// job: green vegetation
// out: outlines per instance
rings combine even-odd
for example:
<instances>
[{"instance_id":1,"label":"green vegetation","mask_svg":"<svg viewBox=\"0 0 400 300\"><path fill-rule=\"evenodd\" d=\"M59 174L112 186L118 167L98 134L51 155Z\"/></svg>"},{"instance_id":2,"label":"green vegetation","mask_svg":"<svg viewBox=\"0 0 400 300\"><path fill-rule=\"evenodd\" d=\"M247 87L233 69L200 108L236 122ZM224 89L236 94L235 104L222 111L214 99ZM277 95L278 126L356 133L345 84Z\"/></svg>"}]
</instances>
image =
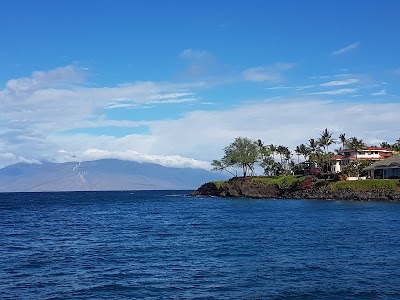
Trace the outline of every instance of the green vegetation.
<instances>
[{"instance_id":1,"label":"green vegetation","mask_svg":"<svg viewBox=\"0 0 400 300\"><path fill-rule=\"evenodd\" d=\"M357 177L358 175L361 176L367 176L368 172L367 171L363 171L363 169L369 166L374 162L372 161L366 161L368 160L360 161L358 160L350 164L343 168L343 173L347 176Z\"/></svg>"},{"instance_id":2,"label":"green vegetation","mask_svg":"<svg viewBox=\"0 0 400 300\"><path fill-rule=\"evenodd\" d=\"M251 181L260 182L264 184L271 185L275 184L280 188L288 189L301 187L300 186L304 181L306 177L304 176L283 175L279 176L267 177L253 177Z\"/></svg>"},{"instance_id":3,"label":"green vegetation","mask_svg":"<svg viewBox=\"0 0 400 300\"><path fill-rule=\"evenodd\" d=\"M254 173L254 165L257 161L259 156L259 151L257 146L254 141L247 138L238 137L228 146L224 148L224 157L220 160L215 160L210 164L214 167L213 170L226 170L233 167L237 167L242 168L244 178L250 171L252 176Z\"/></svg>"},{"instance_id":4,"label":"green vegetation","mask_svg":"<svg viewBox=\"0 0 400 300\"><path fill-rule=\"evenodd\" d=\"M263 170L264 175L269 176L289 175L298 174L309 174L314 175L321 173L328 175L332 175L332 167L330 161L336 155L343 156L343 152L350 153L356 153L355 156L349 156L350 163L346 162L341 168L341 172L342 178L353 176L357 177L364 176L363 169L372 162L359 160L358 153L367 146L362 140L354 136L347 139L345 133L340 134L336 140L331 132L326 128L319 132L319 137L309 139L307 144L301 144L296 147L293 152L287 147L283 145L266 144L260 140L254 140L244 137L238 137L228 146L224 148L224 156L219 160L213 160L211 164L214 170L220 171L224 170L230 173L234 176L238 176L236 168L241 168L243 172L243 177L255 175L255 165L258 164ZM400 152L400 137L393 145L383 141L380 146L394 152ZM332 151L330 146L338 143L342 145L339 148ZM297 155L297 159L293 159L293 155ZM302 156L303 162L299 161Z\"/></svg>"},{"instance_id":5,"label":"green vegetation","mask_svg":"<svg viewBox=\"0 0 400 300\"><path fill-rule=\"evenodd\" d=\"M223 183L228 182L226 180L222 180L220 181L213 181L213 182L217 188L221 188L221 187Z\"/></svg>"},{"instance_id":6,"label":"green vegetation","mask_svg":"<svg viewBox=\"0 0 400 300\"><path fill-rule=\"evenodd\" d=\"M332 189L337 190L343 189L362 190L400 190L399 184L399 180L395 179L388 179L382 180L378 179L376 180L369 180L347 181L340 181L331 183Z\"/></svg>"}]
</instances>

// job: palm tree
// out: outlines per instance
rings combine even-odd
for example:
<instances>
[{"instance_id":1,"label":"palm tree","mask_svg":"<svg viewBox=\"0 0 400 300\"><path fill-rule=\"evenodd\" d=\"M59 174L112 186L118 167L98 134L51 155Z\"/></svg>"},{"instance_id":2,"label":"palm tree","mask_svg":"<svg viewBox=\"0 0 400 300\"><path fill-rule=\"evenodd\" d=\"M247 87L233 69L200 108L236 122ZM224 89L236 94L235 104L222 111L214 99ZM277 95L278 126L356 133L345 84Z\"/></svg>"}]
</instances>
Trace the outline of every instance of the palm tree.
<instances>
[{"instance_id":1,"label":"palm tree","mask_svg":"<svg viewBox=\"0 0 400 300\"><path fill-rule=\"evenodd\" d=\"M285 152L286 148L285 150L285 146L281 145L280 145L276 147L276 151L280 156L280 161L282 165L283 163L283 156Z\"/></svg>"},{"instance_id":2,"label":"palm tree","mask_svg":"<svg viewBox=\"0 0 400 300\"><path fill-rule=\"evenodd\" d=\"M399 152L400 150L400 138L398 139L397 139L395 144L392 145L392 149L397 152Z\"/></svg>"},{"instance_id":3,"label":"palm tree","mask_svg":"<svg viewBox=\"0 0 400 300\"><path fill-rule=\"evenodd\" d=\"M259 152L260 154L262 160L265 155L266 155L267 149L263 143L259 138L256 143L259 149Z\"/></svg>"},{"instance_id":4,"label":"palm tree","mask_svg":"<svg viewBox=\"0 0 400 300\"><path fill-rule=\"evenodd\" d=\"M277 147L275 145L271 144L269 145L269 149L271 152L273 160L275 161L275 152L277 151Z\"/></svg>"},{"instance_id":5,"label":"palm tree","mask_svg":"<svg viewBox=\"0 0 400 300\"><path fill-rule=\"evenodd\" d=\"M388 149L391 149L392 147L389 143L385 142L381 142L383 143L380 143L380 147Z\"/></svg>"},{"instance_id":6,"label":"palm tree","mask_svg":"<svg viewBox=\"0 0 400 300\"><path fill-rule=\"evenodd\" d=\"M292 154L288 147L284 147L284 154L283 152L285 163L285 167L286 171L289 171L290 169L290 164L292 156Z\"/></svg>"},{"instance_id":7,"label":"palm tree","mask_svg":"<svg viewBox=\"0 0 400 300\"><path fill-rule=\"evenodd\" d=\"M311 153L314 153L318 147L319 147L317 142L316 142L314 138L310 138L312 139L309 139L309 143L308 145L310 149Z\"/></svg>"},{"instance_id":8,"label":"palm tree","mask_svg":"<svg viewBox=\"0 0 400 300\"><path fill-rule=\"evenodd\" d=\"M332 138L332 132L329 132L327 128L324 128L326 129L320 132L320 137L318 140L318 144L322 147L324 148L324 153L323 155L319 155L318 157L322 166L324 167L324 171L328 171L329 159L328 161L329 155L329 146L337 142L336 141L336 140Z\"/></svg>"},{"instance_id":9,"label":"palm tree","mask_svg":"<svg viewBox=\"0 0 400 300\"><path fill-rule=\"evenodd\" d=\"M317 159L316 160L317 153L321 152L319 144L314 138L310 138L312 139L309 139L309 143L308 146L310 151L309 156L309 161L315 163L316 163Z\"/></svg>"},{"instance_id":10,"label":"palm tree","mask_svg":"<svg viewBox=\"0 0 400 300\"><path fill-rule=\"evenodd\" d=\"M298 147L300 148L300 153L303 155L304 159L304 160L308 160L308 157L310 153L310 149L304 144L302 144Z\"/></svg>"},{"instance_id":11,"label":"palm tree","mask_svg":"<svg viewBox=\"0 0 400 300\"><path fill-rule=\"evenodd\" d=\"M342 144L344 150L345 147L345 144L347 140L345 136L345 133L343 133L339 135L339 139Z\"/></svg>"},{"instance_id":12,"label":"palm tree","mask_svg":"<svg viewBox=\"0 0 400 300\"><path fill-rule=\"evenodd\" d=\"M264 170L264 174L267 175L271 175L271 173L275 174L275 163L272 150L271 151L271 146L265 146L261 140L258 140L256 143L259 149L260 157L260 161L261 159L260 165Z\"/></svg>"},{"instance_id":13,"label":"palm tree","mask_svg":"<svg viewBox=\"0 0 400 300\"><path fill-rule=\"evenodd\" d=\"M295 152L298 158L298 165L299 163L299 158L302 153L301 148L300 150L300 146L296 146Z\"/></svg>"},{"instance_id":14,"label":"palm tree","mask_svg":"<svg viewBox=\"0 0 400 300\"><path fill-rule=\"evenodd\" d=\"M332 132L329 132L327 128L324 128L326 129L321 132L320 133L320 138L318 141L318 142L324 149L326 155L329 151L329 146L337 142L336 141L336 140L332 138Z\"/></svg>"}]
</instances>

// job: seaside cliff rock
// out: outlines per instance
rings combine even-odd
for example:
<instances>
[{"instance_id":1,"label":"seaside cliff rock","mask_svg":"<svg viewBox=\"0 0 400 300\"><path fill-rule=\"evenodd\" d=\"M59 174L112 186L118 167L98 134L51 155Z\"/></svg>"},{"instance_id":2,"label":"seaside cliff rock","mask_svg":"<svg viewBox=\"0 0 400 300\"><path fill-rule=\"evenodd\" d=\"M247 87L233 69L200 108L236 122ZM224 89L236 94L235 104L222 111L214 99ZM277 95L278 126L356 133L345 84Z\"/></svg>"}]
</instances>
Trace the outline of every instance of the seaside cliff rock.
<instances>
[{"instance_id":1,"label":"seaside cliff rock","mask_svg":"<svg viewBox=\"0 0 400 300\"><path fill-rule=\"evenodd\" d=\"M380 190L362 190L344 189L334 190L328 185L308 189L294 188L281 188L276 184L266 184L251 180L251 178L243 178L237 177L223 183L218 187L214 182L209 182L204 184L196 190L192 192L193 196L235 197L254 198L287 199L331 199L369 201L387 201L400 202L400 191Z\"/></svg>"}]
</instances>

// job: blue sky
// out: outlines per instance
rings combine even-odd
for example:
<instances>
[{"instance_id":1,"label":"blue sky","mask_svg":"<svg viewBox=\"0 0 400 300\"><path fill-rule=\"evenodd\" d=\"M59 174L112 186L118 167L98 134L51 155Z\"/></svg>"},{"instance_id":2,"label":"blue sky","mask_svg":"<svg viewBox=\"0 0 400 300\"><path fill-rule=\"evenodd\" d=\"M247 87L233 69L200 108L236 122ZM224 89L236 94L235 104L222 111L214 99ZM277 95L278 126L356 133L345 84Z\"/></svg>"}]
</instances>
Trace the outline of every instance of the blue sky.
<instances>
[{"instance_id":1,"label":"blue sky","mask_svg":"<svg viewBox=\"0 0 400 300\"><path fill-rule=\"evenodd\" d=\"M110 157L159 163L174 166L207 167L210 160L222 157L222 148L239 136L262 140L267 144L284 144L292 149L311 138L317 138L320 131L327 128L337 137L340 133L361 138L371 146L383 141L392 143L400 137L400 43L398 37L400 3L396 1L172 1L89 1L26 1L15 0L2 2L0 73L0 168L16 162L86 160Z\"/></svg>"}]
</instances>

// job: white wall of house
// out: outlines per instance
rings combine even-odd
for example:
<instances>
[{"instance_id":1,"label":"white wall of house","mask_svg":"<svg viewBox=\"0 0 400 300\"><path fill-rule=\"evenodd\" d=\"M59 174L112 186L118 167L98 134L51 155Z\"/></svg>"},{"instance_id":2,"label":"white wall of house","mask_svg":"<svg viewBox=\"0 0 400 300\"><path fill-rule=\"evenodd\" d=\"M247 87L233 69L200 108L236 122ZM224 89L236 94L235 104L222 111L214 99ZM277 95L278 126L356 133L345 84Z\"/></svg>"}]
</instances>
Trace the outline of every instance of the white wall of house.
<instances>
[{"instance_id":1,"label":"white wall of house","mask_svg":"<svg viewBox=\"0 0 400 300\"><path fill-rule=\"evenodd\" d=\"M385 149L375 149L371 146L370 148L357 151L353 150L344 150L338 153L344 156L342 159L330 160L331 171L337 173L341 172L343 168L351 162L357 159L360 160L368 160L377 161L382 159L382 154L389 154L393 152Z\"/></svg>"},{"instance_id":2,"label":"white wall of house","mask_svg":"<svg viewBox=\"0 0 400 300\"><path fill-rule=\"evenodd\" d=\"M365 180L368 178L366 177L347 177L346 180L350 181Z\"/></svg>"},{"instance_id":3,"label":"white wall of house","mask_svg":"<svg viewBox=\"0 0 400 300\"><path fill-rule=\"evenodd\" d=\"M341 164L339 163L342 163L338 160L333 161L329 162L331 163L331 171L335 173L340 173L341 171Z\"/></svg>"}]
</instances>

